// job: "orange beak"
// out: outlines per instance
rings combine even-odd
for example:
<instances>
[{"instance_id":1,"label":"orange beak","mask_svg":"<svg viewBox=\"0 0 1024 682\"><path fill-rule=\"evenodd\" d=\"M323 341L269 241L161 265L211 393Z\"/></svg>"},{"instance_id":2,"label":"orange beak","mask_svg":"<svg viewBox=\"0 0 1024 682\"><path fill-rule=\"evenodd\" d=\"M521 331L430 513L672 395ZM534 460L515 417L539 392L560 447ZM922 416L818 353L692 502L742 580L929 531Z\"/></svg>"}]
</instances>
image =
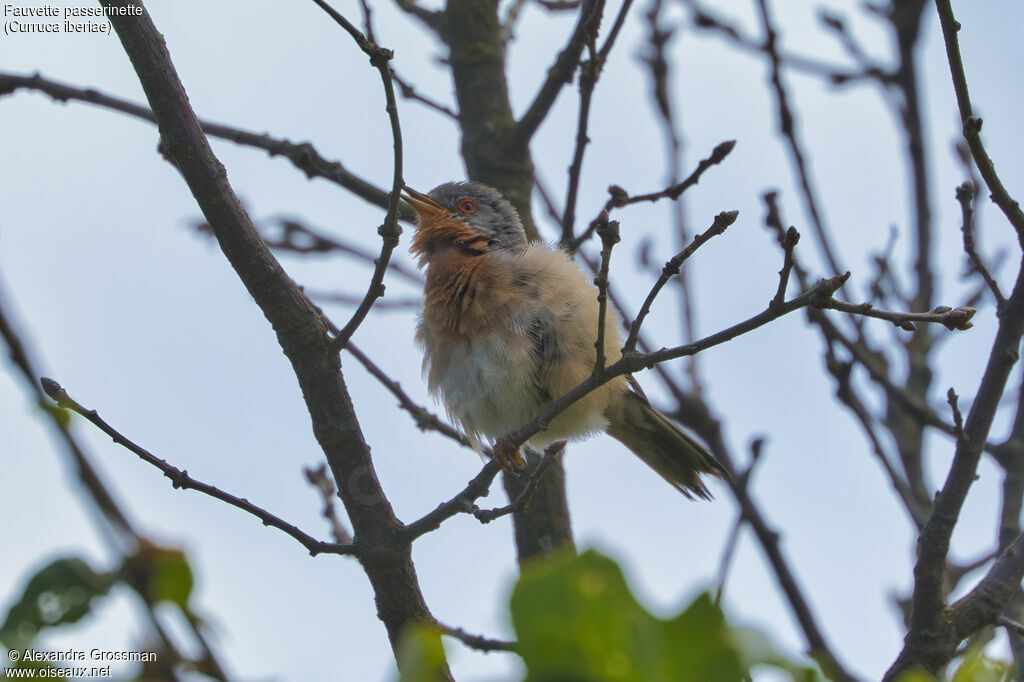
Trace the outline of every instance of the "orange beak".
<instances>
[{"instance_id":1,"label":"orange beak","mask_svg":"<svg viewBox=\"0 0 1024 682\"><path fill-rule=\"evenodd\" d=\"M403 198L417 213L421 223L427 219L432 218L436 218L448 214L448 210L433 200L428 196L414 190L408 186L404 186L402 192Z\"/></svg>"}]
</instances>

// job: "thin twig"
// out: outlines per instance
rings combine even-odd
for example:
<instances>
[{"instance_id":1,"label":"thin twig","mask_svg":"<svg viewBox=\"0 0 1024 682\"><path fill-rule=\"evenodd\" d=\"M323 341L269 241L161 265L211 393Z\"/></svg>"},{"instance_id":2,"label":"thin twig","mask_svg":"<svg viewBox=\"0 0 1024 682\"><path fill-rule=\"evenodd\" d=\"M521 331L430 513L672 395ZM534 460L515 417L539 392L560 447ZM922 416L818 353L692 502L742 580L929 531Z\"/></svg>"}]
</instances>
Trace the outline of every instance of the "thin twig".
<instances>
[{"instance_id":1,"label":"thin twig","mask_svg":"<svg viewBox=\"0 0 1024 682\"><path fill-rule=\"evenodd\" d=\"M491 484L501 469L500 465L493 459L489 459L478 474L468 483L464 489L429 513L417 520L406 525L403 532L406 539L410 541L439 528L443 522L461 513L472 513L475 508L475 501L487 495Z\"/></svg>"},{"instance_id":2,"label":"thin twig","mask_svg":"<svg viewBox=\"0 0 1024 682\"><path fill-rule=\"evenodd\" d=\"M313 301L318 301L322 303L329 303L353 306L357 305L364 299L361 295L332 292L313 291L306 289L304 293ZM374 310L380 312L403 312L416 311L422 309L422 300L419 298L382 299L374 304Z\"/></svg>"},{"instance_id":3,"label":"thin twig","mask_svg":"<svg viewBox=\"0 0 1024 682\"><path fill-rule=\"evenodd\" d=\"M777 33L770 17L766 0L758 0L762 27L765 34L764 51L768 55L771 68L770 79L775 95L780 132L787 141L789 149L811 222L821 250L830 269L834 272L844 271L834 253L829 235L824 223L816 192L809 173L803 148L798 139L795 116L789 104L789 96L782 80L782 60L777 47Z\"/></svg>"},{"instance_id":4,"label":"thin twig","mask_svg":"<svg viewBox=\"0 0 1024 682\"><path fill-rule=\"evenodd\" d=\"M40 381L43 390L59 407L71 410L84 418L112 438L114 442L137 455L140 459L157 468L168 478L176 489L195 490L232 505L257 517L267 526L277 528L297 540L314 556L323 553L353 556L358 554L358 545L331 543L318 540L289 523L244 498L240 498L196 479L128 439L98 415L96 410L85 408L71 397L56 381L44 377Z\"/></svg>"},{"instance_id":5,"label":"thin twig","mask_svg":"<svg viewBox=\"0 0 1024 682\"><path fill-rule=\"evenodd\" d=\"M587 36L596 33L604 6L604 0L584 0L577 24L566 46L559 54L554 63L547 72L548 76L526 111L517 123L508 140L508 145L513 148L520 147L529 142L549 113L563 87L570 82L587 40Z\"/></svg>"},{"instance_id":6,"label":"thin twig","mask_svg":"<svg viewBox=\"0 0 1024 682\"><path fill-rule=\"evenodd\" d=\"M604 372L593 375L553 402L530 422L507 437L508 444L521 444L548 426L552 420L584 396L615 377L636 372L666 361L696 354L754 330L774 320L800 309L821 304L823 300L832 296L850 278L848 273L819 281L812 289L774 309L768 309L746 320L692 343L647 353L626 352L621 359L606 368Z\"/></svg>"},{"instance_id":7,"label":"thin twig","mask_svg":"<svg viewBox=\"0 0 1024 682\"><path fill-rule=\"evenodd\" d=\"M952 386L947 393L947 400L952 412L954 420L954 429L958 441L962 441L966 444L967 438L963 426L963 417L958 405L958 396Z\"/></svg>"},{"instance_id":8,"label":"thin twig","mask_svg":"<svg viewBox=\"0 0 1024 682\"><path fill-rule=\"evenodd\" d=\"M963 135L967 142L977 167L991 194L991 198L1002 211L1016 232L1020 242L1024 246L1024 215L1018 202L1011 197L1002 183L989 156L980 138L982 119L975 117L970 98L966 76L960 51L957 33L961 29L961 25L954 17L950 0L935 0L940 21L954 88L963 125Z\"/></svg>"},{"instance_id":9,"label":"thin twig","mask_svg":"<svg viewBox=\"0 0 1024 682\"><path fill-rule=\"evenodd\" d=\"M282 230L280 235L272 236L261 230L264 240L272 249L303 254L317 253L324 254L336 252L345 254L375 265L378 254L352 242L347 241L342 238L324 233L294 219L282 218L278 222ZM420 286L424 285L424 277L419 271L398 260L391 260L388 264L389 270L409 282ZM202 227L207 231L209 226L203 223Z\"/></svg>"},{"instance_id":10,"label":"thin twig","mask_svg":"<svg viewBox=\"0 0 1024 682\"><path fill-rule=\"evenodd\" d=\"M535 493L542 475L564 450L567 442L563 440L551 444L545 450L543 455L534 470L530 475L526 485L520 493L507 505L495 509L483 510L474 508L470 511L478 521L485 524L507 515L522 512L528 509L530 501Z\"/></svg>"},{"instance_id":11,"label":"thin twig","mask_svg":"<svg viewBox=\"0 0 1024 682\"><path fill-rule=\"evenodd\" d=\"M888 477L893 488L918 531L923 527L927 519L927 513L905 479L896 469L886 452L881 439L876 431L876 418L870 413L863 400L854 389L851 377L854 362L841 362L835 353L831 342L826 344L826 366L837 382L836 395L840 402L848 407L860 424L872 447L872 451Z\"/></svg>"},{"instance_id":12,"label":"thin twig","mask_svg":"<svg viewBox=\"0 0 1024 682\"><path fill-rule=\"evenodd\" d=\"M668 281L672 276L679 273L681 266L699 247L715 236L722 234L738 218L738 210L720 212L715 218L711 226L704 232L696 236L691 244L670 259L665 265L659 278L655 283L630 327L630 331L624 344L624 352L629 353L635 351L641 326L655 299Z\"/></svg>"},{"instance_id":13,"label":"thin twig","mask_svg":"<svg viewBox=\"0 0 1024 682\"><path fill-rule=\"evenodd\" d=\"M600 372L604 370L606 359L605 345L609 279L608 276L611 256L613 247L620 241L619 226L618 221L609 221L605 211L602 220L597 230L602 241L601 262L595 282L598 289L598 300L599 304L597 338L595 343L596 353L596 358L593 372Z\"/></svg>"},{"instance_id":14,"label":"thin twig","mask_svg":"<svg viewBox=\"0 0 1024 682\"><path fill-rule=\"evenodd\" d=\"M972 182L966 181L956 188L956 199L961 206L962 222L963 247L973 268L983 279L995 299L997 312L1005 303L1005 299L997 283L981 258L977 250L975 241L974 212L972 204L974 196L974 186Z\"/></svg>"},{"instance_id":15,"label":"thin twig","mask_svg":"<svg viewBox=\"0 0 1024 682\"><path fill-rule=\"evenodd\" d=\"M1024 637L1024 625L1004 616L1000 616L998 619L998 624L1019 637Z\"/></svg>"},{"instance_id":16,"label":"thin twig","mask_svg":"<svg viewBox=\"0 0 1024 682\"><path fill-rule=\"evenodd\" d=\"M321 516L327 521L336 543L343 544L352 544L354 541L351 534L338 517L334 501L337 493L337 489L334 483L328 475L326 463L322 463L316 467L307 467L302 470L307 480L319 493L322 501Z\"/></svg>"},{"instance_id":17,"label":"thin twig","mask_svg":"<svg viewBox=\"0 0 1024 682\"><path fill-rule=\"evenodd\" d=\"M791 273L793 269L795 262L794 250L799 241L800 236L795 227L790 226L786 232L780 245L784 253L784 262L782 267L779 272L780 279L778 287L775 295L771 301L769 306L777 306L783 303Z\"/></svg>"},{"instance_id":18,"label":"thin twig","mask_svg":"<svg viewBox=\"0 0 1024 682\"><path fill-rule=\"evenodd\" d=\"M384 224L377 229L382 239L382 247L364 299L353 313L349 321L332 340L331 349L335 352L343 348L369 313L374 302L385 294L383 282L393 250L397 246L402 230L398 223L401 190L404 185L402 172L403 164L403 153L402 136L389 61L393 58L393 51L381 47L368 38L343 16L323 0L312 0L321 8L353 38L363 52L369 57L371 65L379 72L385 93L386 107L392 132L393 152L393 177ZM367 13L367 22L371 19Z\"/></svg>"},{"instance_id":19,"label":"thin twig","mask_svg":"<svg viewBox=\"0 0 1024 682\"><path fill-rule=\"evenodd\" d=\"M355 344L349 343L345 350L358 360L369 373L373 376L399 400L399 405L411 415L420 431L433 430L466 447L473 447L468 439L459 431L413 401L397 382L392 379L364 353Z\"/></svg>"},{"instance_id":20,"label":"thin twig","mask_svg":"<svg viewBox=\"0 0 1024 682\"><path fill-rule=\"evenodd\" d=\"M805 73L826 78L834 85L841 86L855 83L876 82L886 85L893 79L893 74L879 66L858 71L828 63L819 59L778 50L781 62L790 68ZM694 0L683 0L683 3L693 9L693 23L699 29L716 32L744 51L757 54L767 53L765 42L745 35L738 25L727 21L709 10Z\"/></svg>"},{"instance_id":21,"label":"thin twig","mask_svg":"<svg viewBox=\"0 0 1024 682\"><path fill-rule=\"evenodd\" d=\"M403 11L419 20L425 26L438 34L442 34L445 19L445 15L443 11L431 10L425 8L420 5L414 0L395 0L395 4Z\"/></svg>"},{"instance_id":22,"label":"thin twig","mask_svg":"<svg viewBox=\"0 0 1024 682\"><path fill-rule=\"evenodd\" d=\"M726 540L725 547L720 560L718 574L717 585L715 593L715 605L721 605L729 570L738 545L741 530L745 522L745 518L741 510L736 519ZM764 442L763 438L756 438L751 445L751 462L736 478L734 486L737 490L747 491L754 468L760 460L763 450Z\"/></svg>"},{"instance_id":23,"label":"thin twig","mask_svg":"<svg viewBox=\"0 0 1024 682\"><path fill-rule=\"evenodd\" d=\"M425 106L455 121L458 121L458 114L451 108L433 99L422 94L412 85L393 70L392 77L395 83L399 86L399 90L403 98L419 102Z\"/></svg>"},{"instance_id":24,"label":"thin twig","mask_svg":"<svg viewBox=\"0 0 1024 682\"><path fill-rule=\"evenodd\" d=\"M585 149L590 140L588 130L592 97L602 66L595 52L593 34L587 38L591 58L580 63L579 87L580 93L580 102L573 158L568 170L567 194L561 224L562 235L560 242L565 247L570 247L574 241L575 215Z\"/></svg>"},{"instance_id":25,"label":"thin twig","mask_svg":"<svg viewBox=\"0 0 1024 682\"><path fill-rule=\"evenodd\" d=\"M961 306L954 309L947 306L940 306L929 312L922 313L891 311L877 308L869 303L854 304L843 301L833 299L824 302L821 307L827 309L833 309L851 314L885 320L906 331L913 331L917 329L914 323L936 323L941 324L950 330L967 330L974 326L971 320L977 311L973 307Z\"/></svg>"},{"instance_id":26,"label":"thin twig","mask_svg":"<svg viewBox=\"0 0 1024 682\"><path fill-rule=\"evenodd\" d=\"M470 648L484 652L504 651L502 652L514 652L518 651L518 643L513 641L498 640L468 633L461 628L452 627L435 621L435 625L443 635L449 636L457 639Z\"/></svg>"},{"instance_id":27,"label":"thin twig","mask_svg":"<svg viewBox=\"0 0 1024 682\"><path fill-rule=\"evenodd\" d=\"M720 164L728 155L736 144L736 140L728 140L717 145L709 157L700 161L696 169L683 181L656 192L631 197L623 188L614 185L609 188L609 197L603 209L609 211L632 204L647 201L654 202L664 198L675 200L679 198L685 190L697 184L704 172L712 166ZM594 233L597 227L597 218L595 218L581 235L570 243L570 251L576 251L582 243L589 239Z\"/></svg>"},{"instance_id":28,"label":"thin twig","mask_svg":"<svg viewBox=\"0 0 1024 682\"><path fill-rule=\"evenodd\" d=\"M646 201L654 202L664 198L676 200L689 188L697 184L704 173L710 168L723 162L735 147L737 140L727 140L716 146L708 157L700 161L696 169L685 179L681 182L656 192L633 196L627 196L617 200L616 207L628 205Z\"/></svg>"}]
</instances>

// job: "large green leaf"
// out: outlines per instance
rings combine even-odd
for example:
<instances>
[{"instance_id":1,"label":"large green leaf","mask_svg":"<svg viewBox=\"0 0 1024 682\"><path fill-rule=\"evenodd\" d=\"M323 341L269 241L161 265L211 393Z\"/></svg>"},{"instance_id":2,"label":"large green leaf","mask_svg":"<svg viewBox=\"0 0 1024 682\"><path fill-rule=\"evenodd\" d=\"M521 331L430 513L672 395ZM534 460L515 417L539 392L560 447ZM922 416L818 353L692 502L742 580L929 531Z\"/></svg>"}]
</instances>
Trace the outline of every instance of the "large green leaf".
<instances>
[{"instance_id":1,"label":"large green leaf","mask_svg":"<svg viewBox=\"0 0 1024 682\"><path fill-rule=\"evenodd\" d=\"M735 644L719 610L705 594L677 617L667 621L654 617L639 604L629 590L619 567L610 559L590 550L580 555L558 558L528 566L515 588L511 603L512 618L530 682L585 680L596 682L686 682L737 682L745 676Z\"/></svg>"},{"instance_id":2,"label":"large green leaf","mask_svg":"<svg viewBox=\"0 0 1024 682\"><path fill-rule=\"evenodd\" d=\"M0 628L0 641L9 649L20 649L29 645L43 628L76 622L90 612L94 599L107 593L117 578L115 574L95 571L84 559L76 557L65 557L54 561L40 569L30 579L17 602L11 607L3 624Z\"/></svg>"}]
</instances>

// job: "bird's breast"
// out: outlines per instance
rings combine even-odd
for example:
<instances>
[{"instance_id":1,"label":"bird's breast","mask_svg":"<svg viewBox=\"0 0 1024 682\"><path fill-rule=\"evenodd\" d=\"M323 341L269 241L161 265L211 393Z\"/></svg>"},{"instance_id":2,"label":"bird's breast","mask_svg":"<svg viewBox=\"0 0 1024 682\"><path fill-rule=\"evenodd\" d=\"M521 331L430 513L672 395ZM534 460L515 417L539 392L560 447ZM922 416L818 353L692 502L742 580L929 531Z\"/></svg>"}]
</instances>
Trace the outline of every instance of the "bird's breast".
<instances>
[{"instance_id":1,"label":"bird's breast","mask_svg":"<svg viewBox=\"0 0 1024 682\"><path fill-rule=\"evenodd\" d=\"M428 267L423 314L417 337L425 352L424 366L431 391L441 399L450 416L470 435L498 438L525 424L550 403L588 377L593 367L597 329L597 292L567 256L538 245L519 252L494 252L474 258L458 252L433 254ZM622 380L603 386L554 421L541 440L580 436L604 427L603 411L610 400L622 390ZM610 310L606 322L606 353L610 363L619 357L617 318Z\"/></svg>"}]
</instances>

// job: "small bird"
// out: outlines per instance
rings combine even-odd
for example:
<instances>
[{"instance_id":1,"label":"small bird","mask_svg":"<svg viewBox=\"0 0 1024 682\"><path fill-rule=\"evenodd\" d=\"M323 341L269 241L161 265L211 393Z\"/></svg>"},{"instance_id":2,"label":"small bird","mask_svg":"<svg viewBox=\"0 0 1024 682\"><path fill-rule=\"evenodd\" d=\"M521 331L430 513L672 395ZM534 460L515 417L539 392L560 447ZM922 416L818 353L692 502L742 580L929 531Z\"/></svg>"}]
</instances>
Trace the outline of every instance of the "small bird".
<instances>
[{"instance_id":1,"label":"small bird","mask_svg":"<svg viewBox=\"0 0 1024 682\"><path fill-rule=\"evenodd\" d=\"M496 441L495 458L507 470L523 467L518 451L506 452L501 439L536 417L544 408L589 377L595 364L599 313L598 293L566 252L528 241L517 211L497 190L477 182L448 182L425 195L406 187L403 196L419 215L410 251L426 269L425 298L416 338L424 353L424 369L432 395L439 397L449 416L479 448L482 438ZM581 439L603 430L619 441L687 497L711 498L700 474L729 478L720 463L705 449L649 403L633 377L618 376L585 396L524 444L538 450L558 441ZM618 315L608 308L605 320L605 356L609 365L621 357Z\"/></svg>"}]
</instances>

